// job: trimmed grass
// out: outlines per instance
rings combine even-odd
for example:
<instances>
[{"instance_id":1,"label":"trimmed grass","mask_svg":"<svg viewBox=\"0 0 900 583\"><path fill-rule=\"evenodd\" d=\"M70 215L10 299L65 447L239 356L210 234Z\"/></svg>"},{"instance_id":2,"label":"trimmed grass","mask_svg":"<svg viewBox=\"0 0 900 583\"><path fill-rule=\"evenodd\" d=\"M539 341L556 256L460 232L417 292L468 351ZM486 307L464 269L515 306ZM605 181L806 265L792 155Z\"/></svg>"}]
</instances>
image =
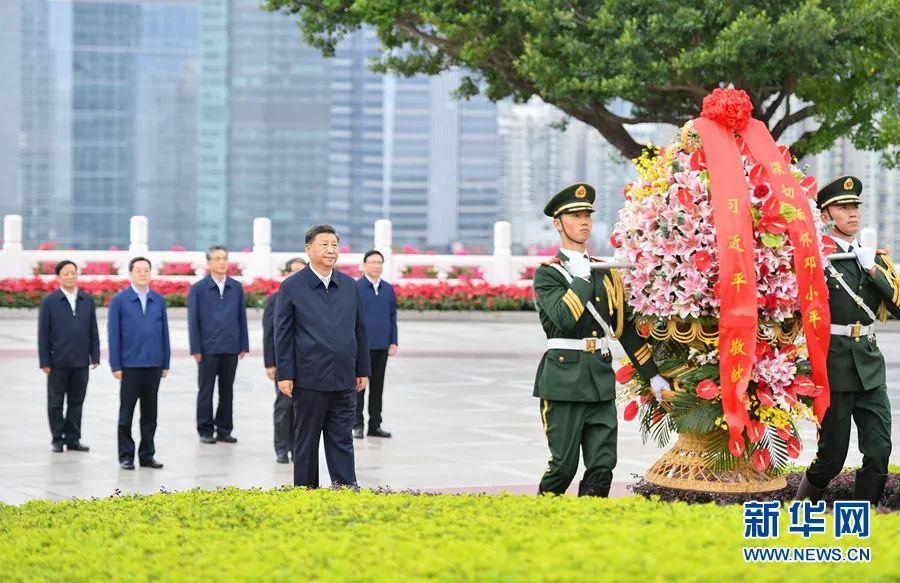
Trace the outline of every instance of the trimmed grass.
<instances>
[{"instance_id":1,"label":"trimmed grass","mask_svg":"<svg viewBox=\"0 0 900 583\"><path fill-rule=\"evenodd\" d=\"M832 538L830 515L828 533L807 539L787 533L788 513L782 512L780 538L766 541L744 541L742 507L659 502L636 497L609 500L568 497L548 498L517 496L383 494L369 491L241 490L227 489L61 502L33 501L20 506L0 505L0 580L25 581L250 581L625 581L793 581L900 580L900 513L872 515L871 539ZM868 564L745 564L741 550L745 546L871 547L872 561Z\"/></svg>"}]
</instances>

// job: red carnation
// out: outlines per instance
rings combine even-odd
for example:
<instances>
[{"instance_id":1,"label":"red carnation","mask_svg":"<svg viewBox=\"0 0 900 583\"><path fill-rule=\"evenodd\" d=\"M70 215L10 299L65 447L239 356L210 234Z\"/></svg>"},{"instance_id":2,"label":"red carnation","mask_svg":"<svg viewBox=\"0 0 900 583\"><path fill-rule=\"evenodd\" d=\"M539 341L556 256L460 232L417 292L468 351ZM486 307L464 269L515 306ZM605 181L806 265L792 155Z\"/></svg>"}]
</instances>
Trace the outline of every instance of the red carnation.
<instances>
[{"instance_id":1,"label":"red carnation","mask_svg":"<svg viewBox=\"0 0 900 583\"><path fill-rule=\"evenodd\" d=\"M627 364L618 369L615 375L616 381L621 384L624 384L630 381L633 376L635 372L635 368L631 364Z\"/></svg>"},{"instance_id":2,"label":"red carnation","mask_svg":"<svg viewBox=\"0 0 900 583\"><path fill-rule=\"evenodd\" d=\"M624 408L623 418L625 421L629 421L633 420L636 416L638 412L639 408L638 402L633 400Z\"/></svg>"},{"instance_id":3,"label":"red carnation","mask_svg":"<svg viewBox=\"0 0 900 583\"><path fill-rule=\"evenodd\" d=\"M712 120L728 128L740 131L744 130L749 122L753 108L752 104L746 91L733 89L716 89L703 99L703 107L701 116Z\"/></svg>"},{"instance_id":4,"label":"red carnation","mask_svg":"<svg viewBox=\"0 0 900 583\"><path fill-rule=\"evenodd\" d=\"M720 388L715 382L710 379L704 379L697 384L697 393L698 397L708 400L712 400L719 396L720 392Z\"/></svg>"}]
</instances>

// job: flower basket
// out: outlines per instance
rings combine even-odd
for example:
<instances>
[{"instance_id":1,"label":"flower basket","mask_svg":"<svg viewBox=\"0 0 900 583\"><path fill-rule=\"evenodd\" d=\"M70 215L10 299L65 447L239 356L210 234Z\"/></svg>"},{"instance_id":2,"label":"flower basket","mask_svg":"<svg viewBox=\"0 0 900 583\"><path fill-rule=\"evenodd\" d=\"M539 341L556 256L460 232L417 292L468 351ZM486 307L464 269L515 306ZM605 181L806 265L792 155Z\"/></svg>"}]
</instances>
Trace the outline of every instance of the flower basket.
<instances>
[{"instance_id":1,"label":"flower basket","mask_svg":"<svg viewBox=\"0 0 900 583\"><path fill-rule=\"evenodd\" d=\"M816 182L794 166L787 148L776 146L762 123L748 118L752 107L743 91L717 90L705 99L703 115L683 128L676 143L648 150L635 161L640 179L625 187L625 202L611 238L618 260L633 263L633 269L621 271L627 302L634 314L638 333L648 341L661 374L675 387L660 404L626 361L617 374L620 401L627 402L626 420L638 418L645 440L651 437L662 447L677 433L678 443L647 472L646 480L664 486L698 491L743 493L772 491L785 486L777 471L799 455L801 446L796 425L801 419L820 422L828 403L827 375L824 364L829 339L827 296L822 267L824 263L823 228L815 202Z\"/></svg>"}]
</instances>

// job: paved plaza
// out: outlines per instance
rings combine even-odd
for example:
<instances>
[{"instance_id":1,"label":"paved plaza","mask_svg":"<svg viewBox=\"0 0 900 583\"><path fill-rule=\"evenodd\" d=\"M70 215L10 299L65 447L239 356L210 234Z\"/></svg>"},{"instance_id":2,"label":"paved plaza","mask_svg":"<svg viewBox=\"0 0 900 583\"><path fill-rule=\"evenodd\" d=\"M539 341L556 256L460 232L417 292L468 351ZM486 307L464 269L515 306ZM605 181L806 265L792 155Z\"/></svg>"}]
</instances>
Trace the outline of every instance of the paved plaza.
<instances>
[{"instance_id":1,"label":"paved plaza","mask_svg":"<svg viewBox=\"0 0 900 583\"><path fill-rule=\"evenodd\" d=\"M545 344L535 314L517 313L478 316L443 314L436 320L401 313L399 354L388 362L383 426L394 434L394 438L355 440L358 479L361 486L444 491L534 492L549 456L540 423L538 401L532 397L533 376ZM36 361L36 311L0 310L0 502L18 504L28 500L103 497L118 491L146 493L227 486L268 488L292 483L292 466L276 464L272 444L272 407L275 386L263 374L260 311L250 312L251 353L239 364L234 399L236 445L199 443L195 427L196 365L189 356L185 310L169 311L173 354L171 373L160 385L156 457L166 465L162 470L121 471L117 464L116 429L119 384L111 376L106 359L105 312L100 312L103 365L92 373L84 408L83 441L91 447L90 453L51 453L46 410L46 380ZM622 422L620 413L619 460L613 493L622 493L635 474L642 474L661 454L652 444L642 444L636 422ZM900 326L890 325L879 332L879 344L887 357L889 380L900 372ZM893 409L893 441L900 444L900 381L889 386ZM814 428L810 423L802 428L804 447L799 463L808 464L814 454ZM860 463L854 439L848 465ZM320 455L323 483L328 483L324 455ZM133 433L138 437L137 413ZM892 463L899 459L896 445Z\"/></svg>"}]
</instances>

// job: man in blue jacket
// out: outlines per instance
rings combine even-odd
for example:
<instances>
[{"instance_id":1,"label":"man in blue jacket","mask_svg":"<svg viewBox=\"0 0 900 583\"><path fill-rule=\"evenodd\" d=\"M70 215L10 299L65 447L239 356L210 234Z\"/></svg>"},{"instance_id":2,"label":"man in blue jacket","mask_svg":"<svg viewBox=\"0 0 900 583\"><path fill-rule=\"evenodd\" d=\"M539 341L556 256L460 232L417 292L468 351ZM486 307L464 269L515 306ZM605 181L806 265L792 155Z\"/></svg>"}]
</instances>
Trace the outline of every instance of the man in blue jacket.
<instances>
[{"instance_id":1,"label":"man in blue jacket","mask_svg":"<svg viewBox=\"0 0 900 583\"><path fill-rule=\"evenodd\" d=\"M371 367L370 390L357 393L356 419L353 431L354 438L363 439L365 393L369 392L369 423L367 436L390 438L392 434L381 427L384 378L388 357L396 354L398 347L397 316L397 299L392 285L381 279L384 262L383 254L375 250L370 250L364 256L363 266L364 276L357 281L364 307Z\"/></svg>"},{"instance_id":2,"label":"man in blue jacket","mask_svg":"<svg viewBox=\"0 0 900 583\"><path fill-rule=\"evenodd\" d=\"M114 377L120 381L120 403L118 423L118 443L120 467L125 470L134 470L135 444L131 434L131 428L135 406L140 399L140 424L141 440L138 450L138 458L141 466L159 469L164 466L155 459L154 437L157 425L157 399L160 380L167 376L170 363L170 343L165 298L149 288L151 276L151 263L147 258L135 257L129 264L131 286L113 296L109 306L108 322L110 366Z\"/></svg>"},{"instance_id":3,"label":"man in blue jacket","mask_svg":"<svg viewBox=\"0 0 900 583\"><path fill-rule=\"evenodd\" d=\"M242 284L228 276L228 251L224 246L216 245L209 248L206 253L209 275L191 286L188 298L188 316L190 351L198 365L197 429L202 443L214 444L218 441L235 444L238 440L232 435L233 425L233 387L238 361L249 352L249 341L245 298ZM213 417L213 395L217 378L219 397L215 417Z\"/></svg>"},{"instance_id":4,"label":"man in blue jacket","mask_svg":"<svg viewBox=\"0 0 900 583\"><path fill-rule=\"evenodd\" d=\"M333 485L356 485L352 432L356 405L355 391L364 391L370 372L370 366L362 302L355 281L350 277L334 269L339 254L338 237L331 225L316 225L306 232L305 249L310 261L308 267L282 282L277 300L275 318L275 341L277 378L280 392L292 397L294 412L294 485L318 488L317 461L320 434L324 434L326 462Z\"/></svg>"},{"instance_id":5,"label":"man in blue jacket","mask_svg":"<svg viewBox=\"0 0 900 583\"><path fill-rule=\"evenodd\" d=\"M293 449L293 405L290 397L283 394L279 391L275 382L275 400L273 409L274 445L277 463L286 464L290 462L289 456ZM276 370L275 358L274 324L276 300L279 292L275 291L265 300L262 320L264 365L269 379L276 382ZM296 257L287 262L283 271L284 277L289 276L303 269L306 265L306 260Z\"/></svg>"},{"instance_id":6,"label":"man in blue jacket","mask_svg":"<svg viewBox=\"0 0 900 583\"><path fill-rule=\"evenodd\" d=\"M39 311L38 344L40 367L47 376L48 414L54 452L62 452L64 443L69 451L89 451L89 447L80 442L82 409L89 376L88 366L96 369L100 360L99 338L95 307L92 296L77 288L78 269L72 261L65 260L58 263L55 268L59 288L42 299ZM66 398L69 404L64 416L63 409Z\"/></svg>"}]
</instances>

